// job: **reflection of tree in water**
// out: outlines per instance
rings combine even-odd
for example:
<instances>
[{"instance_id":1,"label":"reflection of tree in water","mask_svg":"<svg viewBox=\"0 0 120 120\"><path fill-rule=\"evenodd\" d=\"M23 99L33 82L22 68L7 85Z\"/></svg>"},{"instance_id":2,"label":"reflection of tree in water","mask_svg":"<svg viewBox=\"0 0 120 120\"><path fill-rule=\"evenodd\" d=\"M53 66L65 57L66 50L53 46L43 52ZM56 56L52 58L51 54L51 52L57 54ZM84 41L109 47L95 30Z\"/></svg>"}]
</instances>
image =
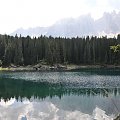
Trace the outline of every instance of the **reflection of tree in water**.
<instances>
[{"instance_id":1,"label":"reflection of tree in water","mask_svg":"<svg viewBox=\"0 0 120 120\"><path fill-rule=\"evenodd\" d=\"M120 94L120 89L118 88L86 88L82 88L82 86L77 87L70 85L72 86L67 85L64 83L56 83L56 84L45 82L39 82L27 81L16 79L17 80L12 79L8 78L10 79L4 78L3 80L1 77L0 82L0 98L2 98L7 101L9 99L12 97L13 99L14 97L18 100L22 100L22 98L26 98L30 99L33 95L35 99L36 98L43 99L49 96L51 98L55 96L58 96L60 98L64 95L72 95L70 94L77 95L90 96L94 96L99 95L103 97L108 97L109 93L111 96L111 94L117 96L115 95Z\"/></svg>"}]
</instances>

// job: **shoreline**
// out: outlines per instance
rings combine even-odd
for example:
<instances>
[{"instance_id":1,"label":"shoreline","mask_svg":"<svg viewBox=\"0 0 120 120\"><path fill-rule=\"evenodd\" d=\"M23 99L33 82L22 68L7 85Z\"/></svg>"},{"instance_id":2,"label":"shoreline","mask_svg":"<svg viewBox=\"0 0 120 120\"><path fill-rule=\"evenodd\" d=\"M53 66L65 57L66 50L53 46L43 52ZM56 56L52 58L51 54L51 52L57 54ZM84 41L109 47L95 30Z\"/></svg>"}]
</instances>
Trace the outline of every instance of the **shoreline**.
<instances>
[{"instance_id":1,"label":"shoreline","mask_svg":"<svg viewBox=\"0 0 120 120\"><path fill-rule=\"evenodd\" d=\"M53 66L47 65L35 65L21 66L12 66L4 67L0 67L0 71L57 71L55 72L59 71L57 72L62 71L60 72L64 71L62 72L67 71L72 71L82 69L103 69L101 68L106 69L120 69L120 65L76 65L70 64L68 65L58 65L60 66L54 65Z\"/></svg>"}]
</instances>

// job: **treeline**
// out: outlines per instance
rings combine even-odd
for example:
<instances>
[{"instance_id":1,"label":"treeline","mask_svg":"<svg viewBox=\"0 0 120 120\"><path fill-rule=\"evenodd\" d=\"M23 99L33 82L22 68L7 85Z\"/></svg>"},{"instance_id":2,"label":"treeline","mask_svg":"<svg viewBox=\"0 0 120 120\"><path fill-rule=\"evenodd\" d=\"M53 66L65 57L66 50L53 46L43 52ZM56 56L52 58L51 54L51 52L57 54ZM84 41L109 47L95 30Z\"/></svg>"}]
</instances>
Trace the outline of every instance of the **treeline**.
<instances>
[{"instance_id":1,"label":"treeline","mask_svg":"<svg viewBox=\"0 0 120 120\"><path fill-rule=\"evenodd\" d=\"M77 37L78 38L62 38L60 37L54 38L50 36L49 37L43 36L41 35L40 37L36 38L37 37L31 38L30 36L24 37L19 36L18 38L17 34L15 37L7 35L0 35L0 64L4 66L7 66L11 64L18 65L31 65L36 64L41 62L45 62L48 64L58 64L56 63L65 64L114 64L120 64L120 52L115 52L109 48L111 47L109 46L120 44L120 35L117 36L117 38L97 37L89 37L89 36L81 38Z\"/></svg>"}]
</instances>

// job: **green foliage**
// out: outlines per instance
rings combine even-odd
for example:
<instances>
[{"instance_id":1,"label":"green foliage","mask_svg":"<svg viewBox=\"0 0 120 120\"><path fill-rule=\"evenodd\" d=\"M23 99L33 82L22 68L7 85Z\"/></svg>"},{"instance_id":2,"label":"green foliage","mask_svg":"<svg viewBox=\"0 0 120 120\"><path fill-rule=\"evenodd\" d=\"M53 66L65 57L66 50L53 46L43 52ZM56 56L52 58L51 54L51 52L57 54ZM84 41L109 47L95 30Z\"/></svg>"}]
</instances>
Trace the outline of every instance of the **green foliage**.
<instances>
[{"instance_id":1,"label":"green foliage","mask_svg":"<svg viewBox=\"0 0 120 120\"><path fill-rule=\"evenodd\" d=\"M16 35L15 37L6 35L0 35L0 59L2 63L2 65L7 66L11 64L18 65L28 65L37 64L41 62L51 65L56 64L65 64L63 63L72 64L120 64L120 54L118 51L120 48L120 39L119 34L117 38L97 37L89 37L89 36L81 38L77 37L78 38L60 38L62 37L55 38L51 37L41 36L37 38L36 37L32 38L30 36L24 37L19 37ZM115 46L112 45L117 45ZM111 51L113 50L114 52Z\"/></svg>"},{"instance_id":2,"label":"green foliage","mask_svg":"<svg viewBox=\"0 0 120 120\"><path fill-rule=\"evenodd\" d=\"M117 46L113 45L115 46L110 46L110 49L114 51L115 52L119 52L120 46L120 44L116 45Z\"/></svg>"}]
</instances>

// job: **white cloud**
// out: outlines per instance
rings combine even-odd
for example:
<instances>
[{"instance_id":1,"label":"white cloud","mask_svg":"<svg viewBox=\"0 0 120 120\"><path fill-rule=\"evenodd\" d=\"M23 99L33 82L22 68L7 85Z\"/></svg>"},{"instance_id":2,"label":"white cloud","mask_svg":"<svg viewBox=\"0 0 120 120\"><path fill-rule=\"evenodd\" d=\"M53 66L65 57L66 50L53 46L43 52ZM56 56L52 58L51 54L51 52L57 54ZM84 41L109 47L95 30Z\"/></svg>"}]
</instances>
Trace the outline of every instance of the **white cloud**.
<instances>
[{"instance_id":1,"label":"white cloud","mask_svg":"<svg viewBox=\"0 0 120 120\"><path fill-rule=\"evenodd\" d=\"M14 101L14 104L12 101L12 104L8 105L7 108L3 104L0 108L0 119L5 120L5 119L10 120L22 120L24 118L28 120L39 120L37 119L44 120L75 120L73 119L80 120L91 120L95 119L100 120L112 120L112 116L107 116L103 110L96 107L93 112L93 115L90 115L77 110L73 111L68 110L57 107L57 105L52 103L52 102L45 101L33 102L27 102L26 104L26 101L21 102L17 101L19 102ZM11 100L7 102L10 103L11 101Z\"/></svg>"},{"instance_id":2,"label":"white cloud","mask_svg":"<svg viewBox=\"0 0 120 120\"><path fill-rule=\"evenodd\" d=\"M52 24L56 21L63 18L70 17L77 17L83 14L86 14L91 13L93 17L97 19L97 18L101 17L104 11L111 11L115 9L119 10L120 0L117 0L117 2L112 0L77 0L0 0L0 33L10 33L17 29L21 27L26 28L38 26L48 26Z\"/></svg>"}]
</instances>

